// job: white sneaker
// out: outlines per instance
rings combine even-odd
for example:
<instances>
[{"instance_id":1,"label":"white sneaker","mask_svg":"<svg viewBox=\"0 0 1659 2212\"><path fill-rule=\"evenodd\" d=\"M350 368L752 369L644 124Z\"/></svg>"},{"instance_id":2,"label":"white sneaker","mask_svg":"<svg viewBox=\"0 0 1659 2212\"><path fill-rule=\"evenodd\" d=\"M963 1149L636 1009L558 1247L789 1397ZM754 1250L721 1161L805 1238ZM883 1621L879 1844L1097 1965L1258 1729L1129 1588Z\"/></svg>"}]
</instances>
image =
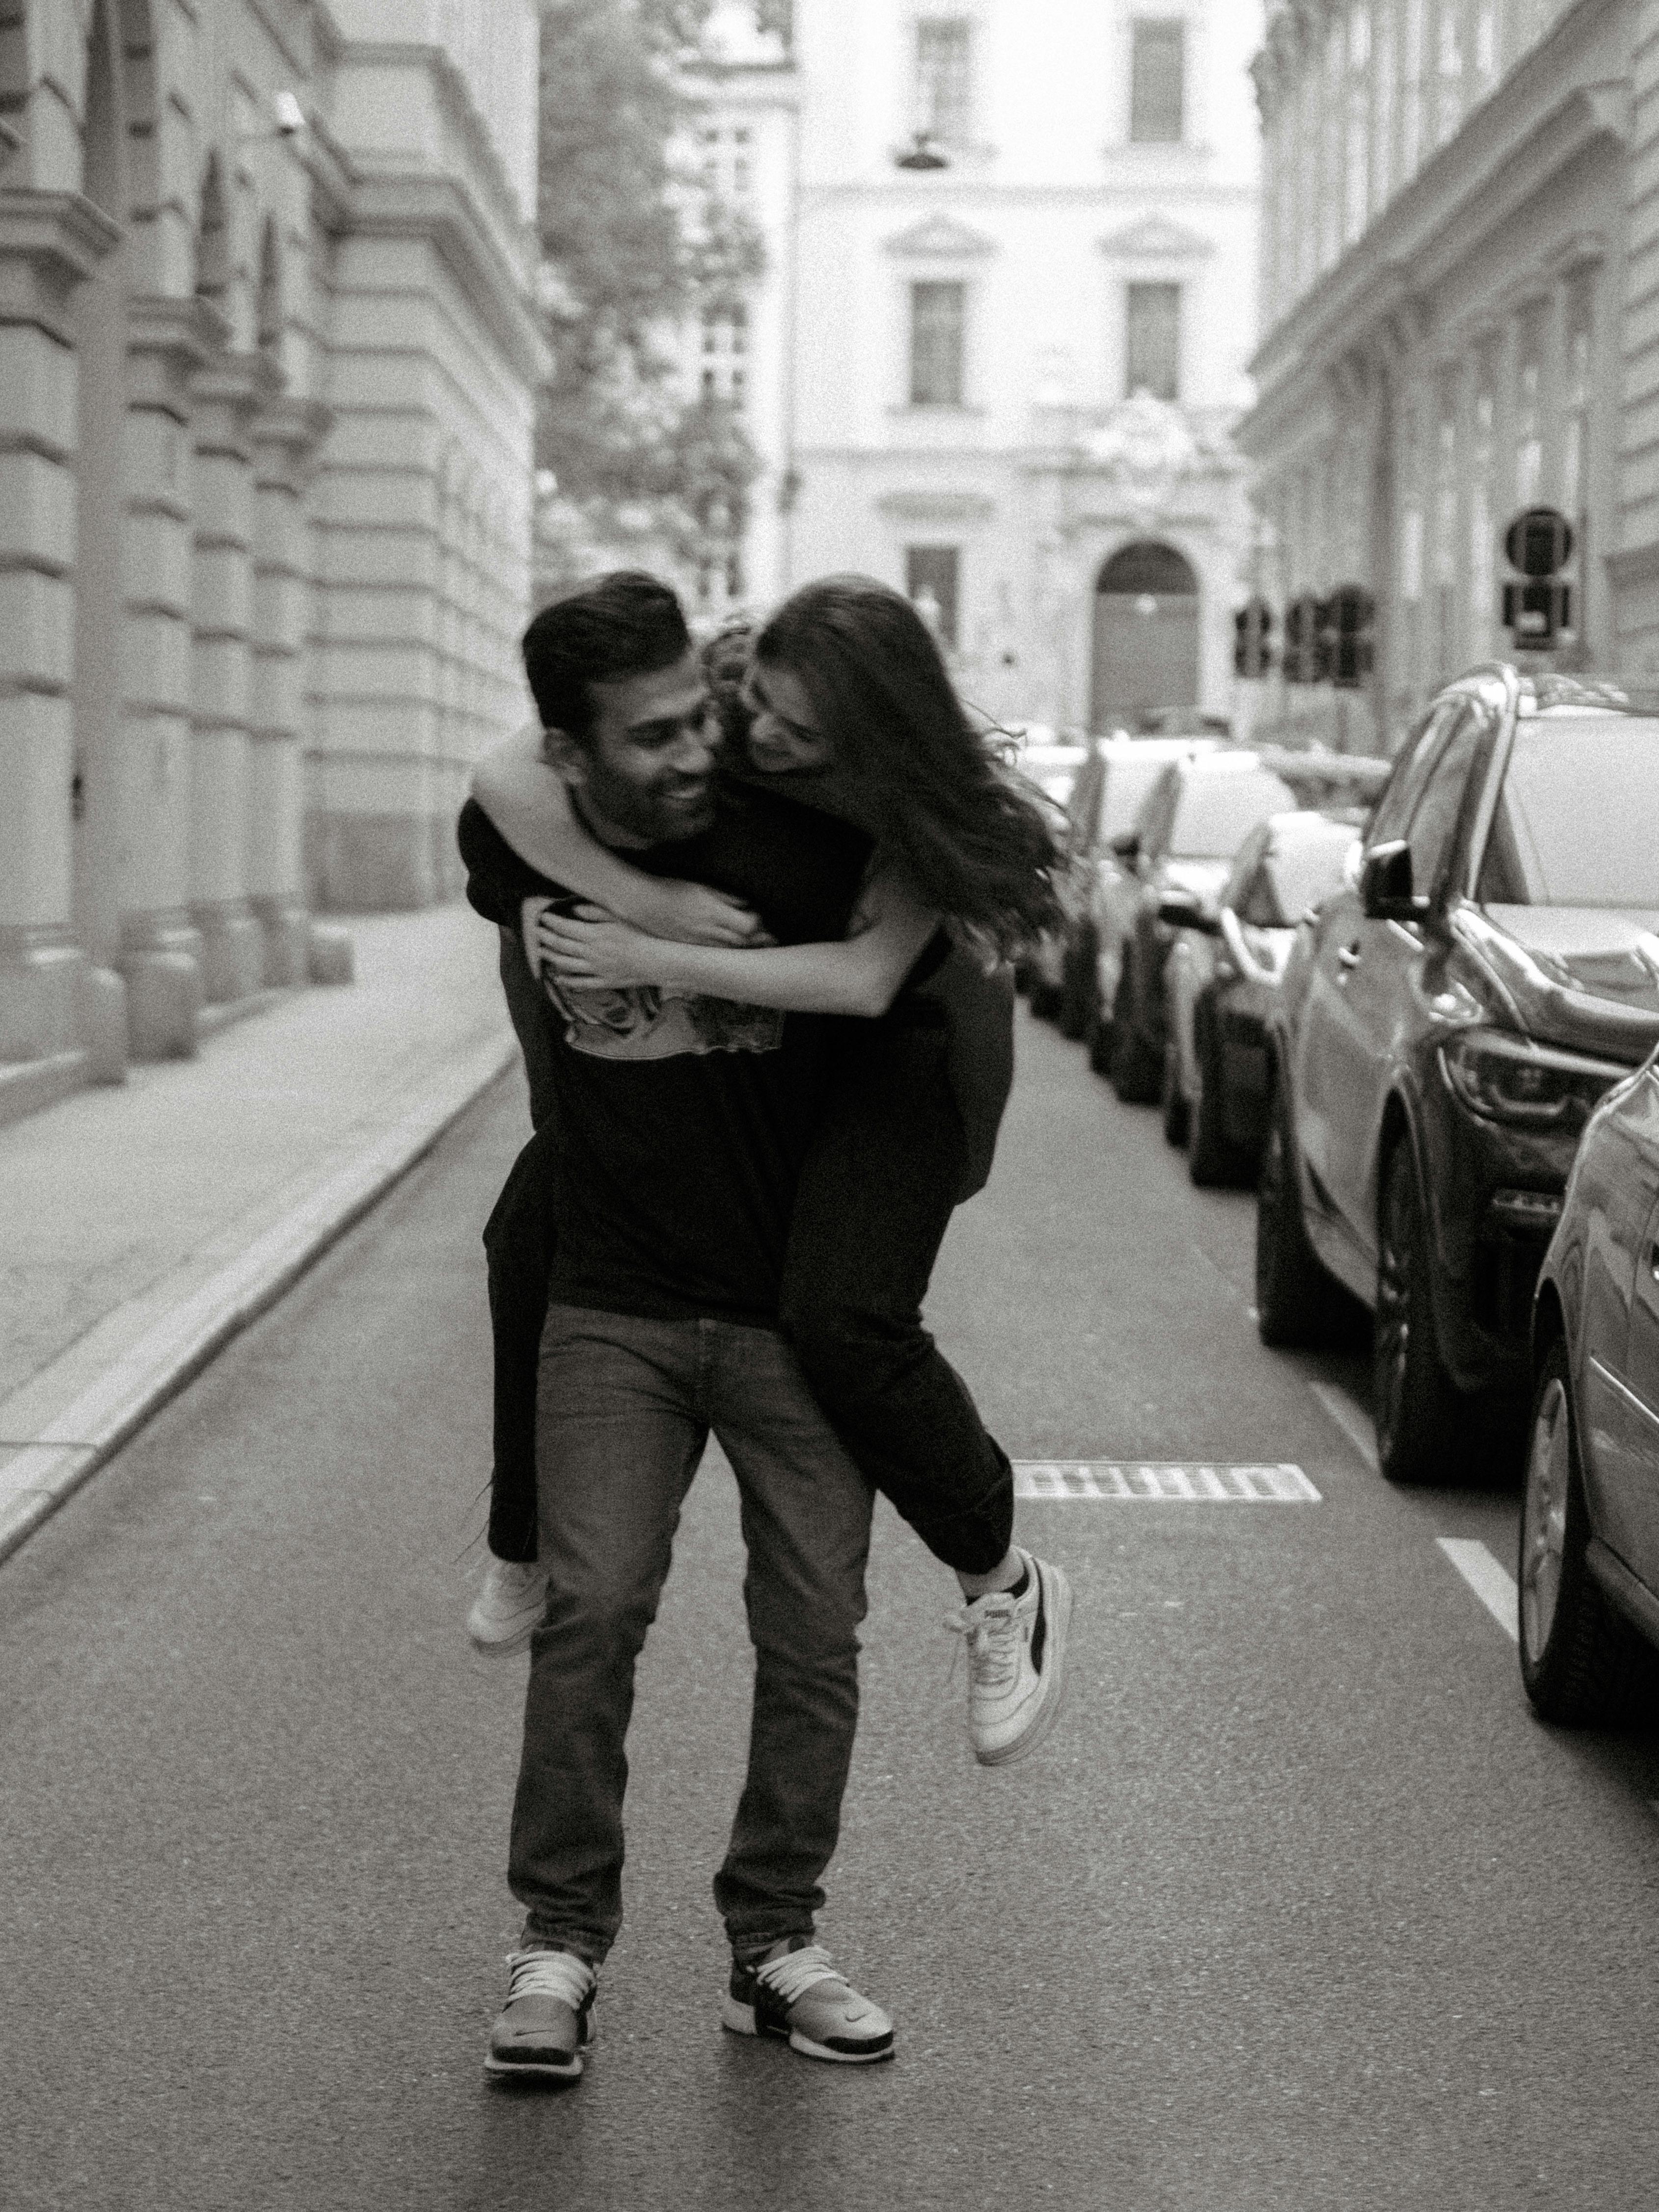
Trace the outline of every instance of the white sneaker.
<instances>
[{"instance_id":1,"label":"white sneaker","mask_svg":"<svg viewBox=\"0 0 1659 2212\"><path fill-rule=\"evenodd\" d=\"M467 1617L467 1632L477 1650L495 1656L526 1650L541 1621L545 1605L549 1571L541 1562L506 1562L489 1553L481 1586Z\"/></svg>"},{"instance_id":2,"label":"white sneaker","mask_svg":"<svg viewBox=\"0 0 1659 2212\"><path fill-rule=\"evenodd\" d=\"M969 1732L975 1759L988 1766L1009 1763L1027 1755L1043 1741L1059 1718L1064 1692L1066 1638L1072 1607L1070 1583L1060 1570L1022 1550L1028 1585L1018 1599L1006 1592L988 1593L948 1616L945 1626L963 1637L969 1656Z\"/></svg>"}]
</instances>

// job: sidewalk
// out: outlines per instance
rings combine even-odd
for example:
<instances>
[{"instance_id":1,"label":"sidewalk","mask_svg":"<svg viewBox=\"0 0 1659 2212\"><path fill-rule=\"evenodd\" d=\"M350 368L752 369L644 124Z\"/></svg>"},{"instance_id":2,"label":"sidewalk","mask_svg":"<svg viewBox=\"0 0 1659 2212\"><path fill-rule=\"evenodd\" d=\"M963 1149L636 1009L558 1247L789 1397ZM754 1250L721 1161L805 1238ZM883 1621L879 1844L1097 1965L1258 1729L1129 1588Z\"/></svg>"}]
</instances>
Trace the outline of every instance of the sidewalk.
<instances>
[{"instance_id":1,"label":"sidewalk","mask_svg":"<svg viewBox=\"0 0 1659 2212\"><path fill-rule=\"evenodd\" d=\"M0 1131L0 1559L395 1181L477 1096L518 1059L495 973L495 935L463 905L410 915L354 918L356 982L308 989L209 1040L197 1060L137 1067L125 1087L87 1091Z\"/></svg>"}]
</instances>

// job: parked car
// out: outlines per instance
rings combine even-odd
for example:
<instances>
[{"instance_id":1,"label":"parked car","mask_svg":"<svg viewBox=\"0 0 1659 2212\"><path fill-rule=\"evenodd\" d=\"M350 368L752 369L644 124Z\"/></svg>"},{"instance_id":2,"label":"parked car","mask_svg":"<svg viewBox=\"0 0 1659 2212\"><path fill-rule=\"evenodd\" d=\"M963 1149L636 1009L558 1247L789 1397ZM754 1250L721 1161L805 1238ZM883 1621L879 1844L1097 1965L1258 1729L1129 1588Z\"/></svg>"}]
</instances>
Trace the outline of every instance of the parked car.
<instances>
[{"instance_id":1,"label":"parked car","mask_svg":"<svg viewBox=\"0 0 1659 2212\"><path fill-rule=\"evenodd\" d=\"M1328 1323L1333 1277L1373 1311L1374 1407L1382 1470L1400 1483L1444 1479L1456 1471L1469 1432L1459 1416L1478 1404L1484 1429L1525 1423L1532 1296L1580 1134L1592 1109L1659 1040L1659 715L1636 711L1630 694L1582 677L1528 677L1494 666L1443 690L1402 750L1341 887L1297 936L1270 1021L1272 1101L1257 1206L1256 1280L1260 1333L1272 1345L1316 1341Z\"/></svg>"},{"instance_id":2,"label":"parked car","mask_svg":"<svg viewBox=\"0 0 1659 2212\"><path fill-rule=\"evenodd\" d=\"M1107 864L1096 870L1089 948L1092 957L1085 1026L1092 1066L1109 1075L1121 1100L1151 1103L1158 1098L1164 1054L1164 966L1175 933L1159 917L1159 904L1172 891L1212 896L1225 879L1232 856L1249 831L1268 815L1294 809L1296 799L1288 786L1250 750L1224 750L1188 755L1169 763L1150 791L1132 828L1109 841Z\"/></svg>"},{"instance_id":3,"label":"parked car","mask_svg":"<svg viewBox=\"0 0 1659 2212\"><path fill-rule=\"evenodd\" d=\"M1062 911L1061 926L1035 946L1025 965L1025 982L1033 1012L1057 1020L1064 1035L1082 1037L1091 1000L1094 953L1092 910L1097 876L1103 869L1115 872L1117 866L1109 841L1133 825L1142 804L1161 772L1172 761L1216 750L1216 739L1133 739L1120 736L1094 740L1072 789L1063 845L1063 866L1056 886Z\"/></svg>"},{"instance_id":4,"label":"parked car","mask_svg":"<svg viewBox=\"0 0 1659 2212\"><path fill-rule=\"evenodd\" d=\"M1518 1557L1520 1665L1527 1692L1542 1717L1570 1724L1597 1719L1651 1663L1648 1648L1659 1642L1659 1054L1604 1098L1586 1127L1541 1273L1533 1320L1534 1389Z\"/></svg>"},{"instance_id":5,"label":"parked car","mask_svg":"<svg viewBox=\"0 0 1659 2212\"><path fill-rule=\"evenodd\" d=\"M1188 1147L1190 1179L1200 1186L1253 1183L1265 1134L1267 1098L1267 1022L1302 916L1340 884L1344 863L1358 836L1355 823L1307 810L1273 815L1249 832L1213 902L1185 889L1165 895L1159 919L1176 932L1164 977L1168 1030L1163 1079L1164 1129L1170 1144Z\"/></svg>"}]
</instances>

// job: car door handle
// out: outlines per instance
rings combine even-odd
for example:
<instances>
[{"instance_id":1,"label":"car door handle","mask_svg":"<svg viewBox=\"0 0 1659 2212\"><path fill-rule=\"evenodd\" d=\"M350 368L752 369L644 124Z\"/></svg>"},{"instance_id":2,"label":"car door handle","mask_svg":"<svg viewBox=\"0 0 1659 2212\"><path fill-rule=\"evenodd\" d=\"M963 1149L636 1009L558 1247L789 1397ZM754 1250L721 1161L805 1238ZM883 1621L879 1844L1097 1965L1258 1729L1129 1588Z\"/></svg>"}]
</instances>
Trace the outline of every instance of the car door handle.
<instances>
[{"instance_id":1,"label":"car door handle","mask_svg":"<svg viewBox=\"0 0 1659 2212\"><path fill-rule=\"evenodd\" d=\"M1358 945L1339 948L1337 954L1338 964L1346 971L1350 972L1358 968L1361 961L1361 954Z\"/></svg>"}]
</instances>

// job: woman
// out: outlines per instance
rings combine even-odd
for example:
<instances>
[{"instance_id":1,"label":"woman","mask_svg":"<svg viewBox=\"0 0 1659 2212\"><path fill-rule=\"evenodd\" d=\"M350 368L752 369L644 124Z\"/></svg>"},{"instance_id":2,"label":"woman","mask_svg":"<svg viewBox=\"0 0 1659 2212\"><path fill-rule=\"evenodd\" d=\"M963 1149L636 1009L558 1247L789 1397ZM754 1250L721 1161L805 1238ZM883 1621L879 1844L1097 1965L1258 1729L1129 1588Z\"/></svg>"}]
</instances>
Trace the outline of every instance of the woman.
<instances>
[{"instance_id":1,"label":"woman","mask_svg":"<svg viewBox=\"0 0 1659 2212\"><path fill-rule=\"evenodd\" d=\"M757 944L741 911L732 916L732 943L682 942L634 927L629 914L662 915L663 887L592 841L544 769L530 781L500 759L479 775L477 794L510 842L541 872L600 903L540 918L532 963L574 990L641 986L773 1008L852 1017L831 1099L798 1188L780 1318L822 1406L859 1466L957 1577L965 1602L951 1620L969 1647L970 1736L981 1763L1003 1764L1036 1747L1058 1717L1071 1597L1061 1572L1012 1544L1012 1469L921 1322L921 1305L954 1205L983 1184L1010 1073L1007 984L986 972L1053 920L1053 846L1044 818L1004 773L966 719L930 632L902 595L869 579L842 575L805 586L759 632L744 684L744 773L866 831L875 848L852 933L842 943L785 948ZM687 936L711 934L706 909L688 919Z\"/></svg>"}]
</instances>

